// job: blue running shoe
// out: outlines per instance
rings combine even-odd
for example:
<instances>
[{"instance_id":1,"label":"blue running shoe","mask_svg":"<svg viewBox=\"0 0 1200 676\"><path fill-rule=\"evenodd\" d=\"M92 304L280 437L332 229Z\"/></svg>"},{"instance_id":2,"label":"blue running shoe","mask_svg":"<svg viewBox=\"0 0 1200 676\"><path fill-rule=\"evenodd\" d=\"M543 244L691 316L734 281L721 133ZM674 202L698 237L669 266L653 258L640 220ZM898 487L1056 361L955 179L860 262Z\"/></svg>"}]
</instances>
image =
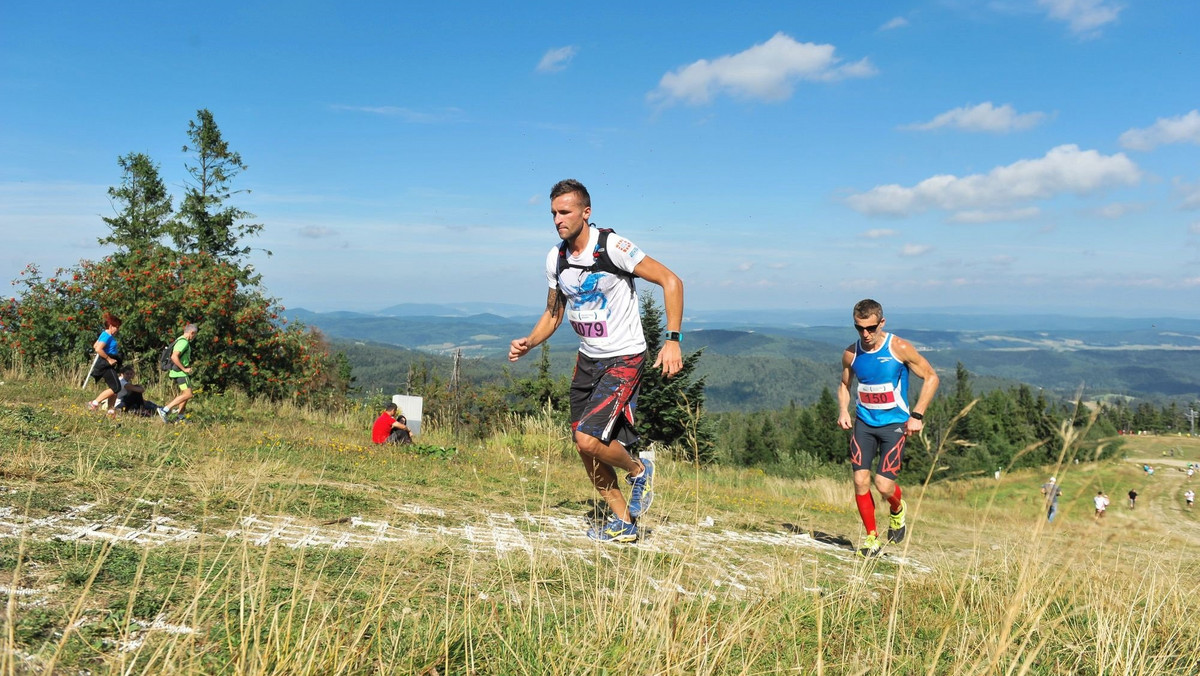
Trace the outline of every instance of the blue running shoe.
<instances>
[{"instance_id":1,"label":"blue running shoe","mask_svg":"<svg viewBox=\"0 0 1200 676\"><path fill-rule=\"evenodd\" d=\"M164 423L169 423L170 421L168 417L170 413L169 409L162 407L158 407L158 414Z\"/></svg>"},{"instance_id":2,"label":"blue running shoe","mask_svg":"<svg viewBox=\"0 0 1200 676\"><path fill-rule=\"evenodd\" d=\"M652 486L654 470L653 460L643 457L641 461L645 470L638 476L627 475L627 480L632 486L631 495L628 506L631 517L635 519L643 515L648 509L653 499L653 490Z\"/></svg>"},{"instance_id":3,"label":"blue running shoe","mask_svg":"<svg viewBox=\"0 0 1200 676\"><path fill-rule=\"evenodd\" d=\"M638 530L636 524L624 522L614 515L603 527L595 526L590 529L587 534L589 538L603 542L628 543L636 542L638 538Z\"/></svg>"}]
</instances>

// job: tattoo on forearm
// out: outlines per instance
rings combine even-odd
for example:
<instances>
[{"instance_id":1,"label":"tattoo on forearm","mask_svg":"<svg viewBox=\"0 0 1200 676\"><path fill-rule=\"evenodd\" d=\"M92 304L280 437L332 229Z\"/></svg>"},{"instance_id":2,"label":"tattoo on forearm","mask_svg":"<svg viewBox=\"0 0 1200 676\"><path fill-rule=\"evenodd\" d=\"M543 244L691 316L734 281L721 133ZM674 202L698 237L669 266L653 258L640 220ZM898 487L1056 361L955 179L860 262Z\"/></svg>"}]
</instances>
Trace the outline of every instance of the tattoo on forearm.
<instances>
[{"instance_id":1,"label":"tattoo on forearm","mask_svg":"<svg viewBox=\"0 0 1200 676\"><path fill-rule=\"evenodd\" d=\"M558 288L549 290L546 309L552 318L558 318L565 306L565 298Z\"/></svg>"}]
</instances>

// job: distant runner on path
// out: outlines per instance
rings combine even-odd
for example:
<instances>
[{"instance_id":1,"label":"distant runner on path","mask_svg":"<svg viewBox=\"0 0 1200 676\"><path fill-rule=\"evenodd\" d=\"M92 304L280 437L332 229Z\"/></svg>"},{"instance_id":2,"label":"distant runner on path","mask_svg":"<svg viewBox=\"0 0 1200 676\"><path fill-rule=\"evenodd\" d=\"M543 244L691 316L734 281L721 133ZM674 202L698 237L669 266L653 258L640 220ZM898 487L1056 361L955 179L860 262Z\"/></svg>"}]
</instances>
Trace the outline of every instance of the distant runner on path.
<instances>
[{"instance_id":1,"label":"distant runner on path","mask_svg":"<svg viewBox=\"0 0 1200 676\"><path fill-rule=\"evenodd\" d=\"M1055 477L1050 477L1047 483L1042 485L1041 490L1042 495L1046 497L1047 515L1047 522L1052 523L1057 512L1058 504L1058 499L1062 492L1061 488L1057 485Z\"/></svg>"},{"instance_id":2,"label":"distant runner on path","mask_svg":"<svg viewBox=\"0 0 1200 676\"><path fill-rule=\"evenodd\" d=\"M1097 495L1094 498L1095 514L1095 518L1102 519L1106 513L1106 509L1109 503L1109 499L1102 491L1098 491Z\"/></svg>"},{"instance_id":3,"label":"distant runner on path","mask_svg":"<svg viewBox=\"0 0 1200 676\"><path fill-rule=\"evenodd\" d=\"M1136 499L1138 495L1136 490L1132 489L1128 492L1129 506L1133 510L1135 507Z\"/></svg>"},{"instance_id":4,"label":"distant runner on path","mask_svg":"<svg viewBox=\"0 0 1200 676\"><path fill-rule=\"evenodd\" d=\"M838 389L839 415L837 423L844 430L854 429L849 445L857 507L866 531L866 540L857 553L865 558L878 555L882 545L877 536L874 500L871 491L871 469L877 455L880 460L874 479L875 488L890 507L888 542L902 542L906 533L906 504L896 480L902 465L904 444L909 435L922 431L924 413L935 395L939 382L937 374L925 358L907 341L884 331L886 321L880 303L866 298L854 306L852 317L859 339L846 348L842 356L842 374ZM917 403L910 409L908 401L908 377L910 372L924 381ZM857 379L855 418L849 413L851 379Z\"/></svg>"},{"instance_id":5,"label":"distant runner on path","mask_svg":"<svg viewBox=\"0 0 1200 676\"><path fill-rule=\"evenodd\" d=\"M674 273L624 237L589 224L591 197L583 184L571 178L557 183L550 192L551 212L561 242L549 249L544 266L549 288L544 312L528 336L511 341L509 361L515 361L551 337L566 317L581 341L570 393L570 418L578 451L588 475L614 515L604 526L593 527L588 534L593 539L611 542L635 542L639 537L636 519L647 511L652 499L653 462L648 458L635 459L630 450L638 439L634 430L633 414L647 347L640 319L634 276L663 287L666 322L666 338L653 366L669 378L680 371L683 364L680 345L684 295L682 282ZM624 470L632 487L628 504L623 495L614 469Z\"/></svg>"},{"instance_id":6,"label":"distant runner on path","mask_svg":"<svg viewBox=\"0 0 1200 676\"><path fill-rule=\"evenodd\" d=\"M1187 509L1191 510L1193 506L1195 496L1194 491L1189 488L1188 490L1184 492L1184 496L1186 503Z\"/></svg>"}]
</instances>

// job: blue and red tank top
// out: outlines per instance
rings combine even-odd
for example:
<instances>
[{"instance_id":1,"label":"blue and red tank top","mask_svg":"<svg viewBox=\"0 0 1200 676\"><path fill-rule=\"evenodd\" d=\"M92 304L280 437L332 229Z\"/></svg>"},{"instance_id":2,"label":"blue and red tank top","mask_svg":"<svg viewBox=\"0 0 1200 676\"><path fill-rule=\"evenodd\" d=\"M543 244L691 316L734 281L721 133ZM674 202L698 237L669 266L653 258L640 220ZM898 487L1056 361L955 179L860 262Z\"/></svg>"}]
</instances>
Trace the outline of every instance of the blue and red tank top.
<instances>
[{"instance_id":1,"label":"blue and red tank top","mask_svg":"<svg viewBox=\"0 0 1200 676\"><path fill-rule=\"evenodd\" d=\"M855 341L855 355L851 365L858 382L856 393L856 416L866 424L875 427L906 422L910 416L908 401L908 367L891 352L892 334L888 334L880 347L872 352L864 351L860 341Z\"/></svg>"}]
</instances>

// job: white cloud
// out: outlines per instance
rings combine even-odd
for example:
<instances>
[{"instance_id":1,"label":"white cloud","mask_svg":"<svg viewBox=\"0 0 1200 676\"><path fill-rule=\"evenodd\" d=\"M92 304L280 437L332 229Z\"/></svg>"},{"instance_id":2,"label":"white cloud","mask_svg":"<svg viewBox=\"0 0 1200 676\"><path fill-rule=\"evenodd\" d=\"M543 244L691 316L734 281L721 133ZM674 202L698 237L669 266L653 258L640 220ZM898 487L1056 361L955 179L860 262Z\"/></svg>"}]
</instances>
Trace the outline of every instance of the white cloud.
<instances>
[{"instance_id":1,"label":"white cloud","mask_svg":"<svg viewBox=\"0 0 1200 676\"><path fill-rule=\"evenodd\" d=\"M882 228L877 229L872 229L868 230L862 234L863 237L869 239L877 239L894 236L899 234L897 230Z\"/></svg>"},{"instance_id":2,"label":"white cloud","mask_svg":"<svg viewBox=\"0 0 1200 676\"><path fill-rule=\"evenodd\" d=\"M1196 183L1189 183L1178 178L1173 180L1173 185L1174 193L1181 198L1180 208L1188 210L1200 209L1200 182Z\"/></svg>"},{"instance_id":3,"label":"white cloud","mask_svg":"<svg viewBox=\"0 0 1200 676\"><path fill-rule=\"evenodd\" d=\"M1144 209L1144 205L1133 203L1110 203L1095 209L1091 212L1097 217L1112 220L1118 219L1130 213L1141 211Z\"/></svg>"},{"instance_id":4,"label":"white cloud","mask_svg":"<svg viewBox=\"0 0 1200 676\"><path fill-rule=\"evenodd\" d=\"M1068 193L1079 195L1091 193L1113 186L1136 184L1141 178L1141 170L1122 153L1106 156L1094 150L1082 151L1075 145L1062 145L1051 150L1042 158L1018 161L1012 164L995 168L986 174L977 174L961 177L950 175L936 175L910 188L894 184L878 186L866 192L852 195L846 201L849 207L863 214L881 216L907 216L933 209L956 211L975 209L991 210L1012 208L1020 204Z\"/></svg>"},{"instance_id":5,"label":"white cloud","mask_svg":"<svg viewBox=\"0 0 1200 676\"><path fill-rule=\"evenodd\" d=\"M1119 141L1122 146L1131 150L1148 151L1162 145L1178 143L1187 143L1200 144L1200 110L1195 109L1184 115L1171 118L1160 118L1150 127L1143 129L1130 129L1120 136Z\"/></svg>"},{"instance_id":6,"label":"white cloud","mask_svg":"<svg viewBox=\"0 0 1200 676\"><path fill-rule=\"evenodd\" d=\"M989 262L994 265L1005 267L1010 266L1016 262L1016 258L1009 255L1000 254L990 257Z\"/></svg>"},{"instance_id":7,"label":"white cloud","mask_svg":"<svg viewBox=\"0 0 1200 676\"><path fill-rule=\"evenodd\" d=\"M830 44L799 43L783 33L778 33L766 42L755 45L740 53L722 56L711 61L702 59L663 75L656 89L647 95L649 101L666 105L682 102L693 105L707 104L720 93L740 98L776 101L791 97L796 81L830 81L853 77L873 76L877 71L867 58L844 65L834 53L836 48Z\"/></svg>"},{"instance_id":8,"label":"white cloud","mask_svg":"<svg viewBox=\"0 0 1200 676\"><path fill-rule=\"evenodd\" d=\"M299 228L299 233L301 237L313 239L317 239L331 236L337 233L336 231L330 228L310 225Z\"/></svg>"},{"instance_id":9,"label":"white cloud","mask_svg":"<svg viewBox=\"0 0 1200 676\"><path fill-rule=\"evenodd\" d=\"M754 268L754 262L742 262L735 268L741 272L748 272Z\"/></svg>"},{"instance_id":10,"label":"white cloud","mask_svg":"<svg viewBox=\"0 0 1200 676\"><path fill-rule=\"evenodd\" d=\"M1099 36L1101 27L1116 20L1125 6L1110 0L1038 0L1038 4L1047 11L1048 16L1054 19L1066 22L1070 31L1079 37L1086 39Z\"/></svg>"},{"instance_id":11,"label":"white cloud","mask_svg":"<svg viewBox=\"0 0 1200 676\"><path fill-rule=\"evenodd\" d=\"M965 224L976 224L1000 222L1010 222L1030 220L1040 215L1040 209L1036 207L1026 207L1017 209L1003 210L968 210L956 212L949 218L949 222Z\"/></svg>"},{"instance_id":12,"label":"white cloud","mask_svg":"<svg viewBox=\"0 0 1200 676\"><path fill-rule=\"evenodd\" d=\"M433 111L434 112L419 111L403 107L391 106L355 106L336 104L331 107L339 111L357 112L388 117L397 117L407 122L427 124L451 121L461 117L462 109L451 107Z\"/></svg>"},{"instance_id":13,"label":"white cloud","mask_svg":"<svg viewBox=\"0 0 1200 676\"><path fill-rule=\"evenodd\" d=\"M966 131L981 132L1004 133L1032 128L1047 117L1041 112L1018 114L1010 103L997 107L990 102L985 102L977 105L956 108L938 115L928 122L909 125L902 128L926 131L947 127Z\"/></svg>"},{"instance_id":14,"label":"white cloud","mask_svg":"<svg viewBox=\"0 0 1200 676\"><path fill-rule=\"evenodd\" d=\"M924 244L906 244L901 248L900 255L904 257L914 257L924 255L932 250L932 246Z\"/></svg>"},{"instance_id":15,"label":"white cloud","mask_svg":"<svg viewBox=\"0 0 1200 676\"><path fill-rule=\"evenodd\" d=\"M563 70L568 66L578 50L576 46L565 46L548 50L543 56L536 68L537 72L558 72Z\"/></svg>"},{"instance_id":16,"label":"white cloud","mask_svg":"<svg viewBox=\"0 0 1200 676\"><path fill-rule=\"evenodd\" d=\"M882 25L879 29L881 31L885 31L905 27L909 25L909 21L903 17L897 17L893 18Z\"/></svg>"}]
</instances>

